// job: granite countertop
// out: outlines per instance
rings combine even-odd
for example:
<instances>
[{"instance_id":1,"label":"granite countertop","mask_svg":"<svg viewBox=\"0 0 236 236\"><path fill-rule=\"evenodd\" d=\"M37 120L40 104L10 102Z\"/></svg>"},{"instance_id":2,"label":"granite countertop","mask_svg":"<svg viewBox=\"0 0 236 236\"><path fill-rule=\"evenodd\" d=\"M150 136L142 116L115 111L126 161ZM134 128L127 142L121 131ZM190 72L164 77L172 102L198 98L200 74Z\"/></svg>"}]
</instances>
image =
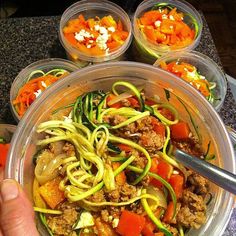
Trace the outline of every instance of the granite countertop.
<instances>
[{"instance_id":1,"label":"granite countertop","mask_svg":"<svg viewBox=\"0 0 236 236\"><path fill-rule=\"evenodd\" d=\"M9 100L11 84L18 73L24 68L31 63L41 59L55 57L66 58L64 50L60 44L58 37L58 32L60 16L50 16L48 17L14 18L0 20L0 122L5 123L16 124L10 110ZM201 52L207 55L220 65L221 65L213 40L206 22L204 20L204 25L202 37L199 45L196 50ZM230 126L236 130L236 104L228 87L226 98L222 108L220 114L225 124ZM236 211L234 211L229 224L223 236L229 236L236 235Z\"/></svg>"}]
</instances>

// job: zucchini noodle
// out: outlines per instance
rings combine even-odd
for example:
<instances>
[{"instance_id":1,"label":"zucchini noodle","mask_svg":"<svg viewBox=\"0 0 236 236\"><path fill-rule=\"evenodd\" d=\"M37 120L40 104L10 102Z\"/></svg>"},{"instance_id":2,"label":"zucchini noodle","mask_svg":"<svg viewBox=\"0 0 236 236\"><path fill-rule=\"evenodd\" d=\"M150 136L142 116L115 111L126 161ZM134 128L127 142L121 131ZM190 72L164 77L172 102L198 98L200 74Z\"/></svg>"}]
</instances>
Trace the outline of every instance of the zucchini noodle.
<instances>
[{"instance_id":1,"label":"zucchini noodle","mask_svg":"<svg viewBox=\"0 0 236 236\"><path fill-rule=\"evenodd\" d=\"M151 167L151 158L149 154L144 148L137 144L129 140L121 138L114 136L110 136L109 139L112 142L120 143L125 144L134 148L138 150L144 154L147 159L147 163L143 171L139 177L133 182L134 185L140 182L146 175L150 169Z\"/></svg>"},{"instance_id":2,"label":"zucchini noodle","mask_svg":"<svg viewBox=\"0 0 236 236\"><path fill-rule=\"evenodd\" d=\"M138 99L140 107L140 110L143 111L144 111L144 102L142 96L136 87L130 83L123 81L119 81L115 82L112 86L112 91L117 97L118 93L116 90L116 86L123 86L129 88L134 94Z\"/></svg>"},{"instance_id":3,"label":"zucchini noodle","mask_svg":"<svg viewBox=\"0 0 236 236\"><path fill-rule=\"evenodd\" d=\"M152 106L153 110L153 114L165 124L167 125L171 125L175 124L179 122L179 117L178 113L174 107L172 105L168 104L162 104L160 105L156 105ZM167 108L174 114L175 118L175 120L173 121L170 120L165 117L159 112L157 108L159 108L160 107Z\"/></svg>"},{"instance_id":4,"label":"zucchini noodle","mask_svg":"<svg viewBox=\"0 0 236 236\"><path fill-rule=\"evenodd\" d=\"M143 112L140 114L128 119L128 120L125 121L120 123L121 124L115 125L117 126L112 126L111 129L117 129L128 125L129 124L134 122L135 121L150 115L150 112L148 111L144 111L146 112Z\"/></svg>"},{"instance_id":5,"label":"zucchini noodle","mask_svg":"<svg viewBox=\"0 0 236 236\"><path fill-rule=\"evenodd\" d=\"M62 214L62 211L57 210L53 210L45 208L44 210L44 208L34 207L34 211L47 214L59 215Z\"/></svg>"}]
</instances>

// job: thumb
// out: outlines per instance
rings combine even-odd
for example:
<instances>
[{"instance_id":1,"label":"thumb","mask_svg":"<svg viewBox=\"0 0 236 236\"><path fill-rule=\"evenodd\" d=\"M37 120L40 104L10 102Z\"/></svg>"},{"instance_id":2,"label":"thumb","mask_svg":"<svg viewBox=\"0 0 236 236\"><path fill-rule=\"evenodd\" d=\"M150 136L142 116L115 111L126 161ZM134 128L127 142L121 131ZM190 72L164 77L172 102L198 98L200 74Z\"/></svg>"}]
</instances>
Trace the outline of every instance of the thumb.
<instances>
[{"instance_id":1,"label":"thumb","mask_svg":"<svg viewBox=\"0 0 236 236\"><path fill-rule=\"evenodd\" d=\"M24 235L37 236L39 235L36 228L34 220L34 214L32 206L30 202L27 198L26 195L21 188L19 184L15 181L10 179L6 179L1 183L0 188L1 201L0 202L1 207L0 212L0 224L2 232L4 236L20 236Z\"/></svg>"}]
</instances>

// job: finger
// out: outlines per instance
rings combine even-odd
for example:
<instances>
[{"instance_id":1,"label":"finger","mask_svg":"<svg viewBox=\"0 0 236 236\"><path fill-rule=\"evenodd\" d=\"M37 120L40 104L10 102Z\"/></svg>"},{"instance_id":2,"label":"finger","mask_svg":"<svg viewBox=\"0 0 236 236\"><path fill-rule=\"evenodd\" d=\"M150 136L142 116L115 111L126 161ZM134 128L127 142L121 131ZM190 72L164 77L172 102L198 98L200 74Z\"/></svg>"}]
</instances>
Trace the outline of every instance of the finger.
<instances>
[{"instance_id":1,"label":"finger","mask_svg":"<svg viewBox=\"0 0 236 236\"><path fill-rule=\"evenodd\" d=\"M28 235L37 236L39 235L36 229L34 218L34 214L32 206L30 202L27 198L25 194L22 190L19 184L15 180L5 179L1 184L0 190L2 201L1 205L0 218L0 223L3 235L6 236L17 236Z\"/></svg>"}]
</instances>

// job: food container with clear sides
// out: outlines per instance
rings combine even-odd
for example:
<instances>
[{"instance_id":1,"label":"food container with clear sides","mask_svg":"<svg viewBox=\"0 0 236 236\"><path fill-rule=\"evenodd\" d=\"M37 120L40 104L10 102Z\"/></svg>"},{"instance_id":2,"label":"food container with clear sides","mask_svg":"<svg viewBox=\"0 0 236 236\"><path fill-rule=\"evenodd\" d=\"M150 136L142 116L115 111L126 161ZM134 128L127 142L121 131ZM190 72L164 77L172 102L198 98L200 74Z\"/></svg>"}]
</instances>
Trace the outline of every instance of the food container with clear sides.
<instances>
[{"instance_id":1,"label":"food container with clear sides","mask_svg":"<svg viewBox=\"0 0 236 236\"><path fill-rule=\"evenodd\" d=\"M214 108L218 111L219 111L222 106L224 102L227 90L227 85L226 78L223 72L219 66L211 59L207 56L201 53L194 51L189 52L187 51L181 51L177 52L171 52L158 59L154 64L154 66L156 66L160 67L161 62L165 62L167 64L174 61L178 61L178 63L184 62L192 65L195 66L199 74L203 76L210 82L212 82L216 84L216 86L213 90L214 96L215 98L212 104Z\"/></svg>"},{"instance_id":2,"label":"food container with clear sides","mask_svg":"<svg viewBox=\"0 0 236 236\"><path fill-rule=\"evenodd\" d=\"M187 2L183 0L178 1L174 0L143 0L137 8L134 15L133 20L133 30L135 39L133 45L133 50L137 61L145 62L151 64L155 62L157 58L171 51L187 50L191 50L195 49L198 45L200 41L202 30L203 25L201 17L197 10L191 5ZM182 12L184 15L183 20L190 28L195 30L195 35L194 39L191 44L181 48L174 49L170 46L162 44L155 44L147 40L147 39L142 31L139 28L137 20L146 12L151 10L158 4L162 4L171 6L176 8L178 12Z\"/></svg>"},{"instance_id":3,"label":"food container with clear sides","mask_svg":"<svg viewBox=\"0 0 236 236\"><path fill-rule=\"evenodd\" d=\"M17 97L19 91L28 81L29 76L30 77L31 73L38 70L43 72L46 73L52 70L57 69L62 69L67 71L70 73L80 68L77 65L70 61L58 58L51 58L49 59L43 59L35 62L29 65L25 68L22 70L20 72L12 83L10 91L10 100L11 110L14 117L17 122L22 118L18 115L18 114L13 104L13 100ZM33 76L29 79L33 79L43 75L39 73L38 73Z\"/></svg>"},{"instance_id":4,"label":"food container with clear sides","mask_svg":"<svg viewBox=\"0 0 236 236\"><path fill-rule=\"evenodd\" d=\"M128 81L134 83L134 85L143 87L146 95L152 97L155 95L162 100L167 101L167 100L177 108L182 119L186 120L190 125L193 118L203 140L208 140L207 142L202 142L205 150L210 138L212 142L212 148L217 158L212 162L233 173L236 172L233 147L225 126L215 110L194 88L177 77L165 71L150 65L134 62L115 62L90 66L83 69L68 76L66 80L62 80L47 89L42 95L30 108L18 125L18 128L14 135L6 169L6 177L18 180L23 187L32 201L32 187L34 175L33 155L37 152L36 142L40 137L36 130L38 125L42 122L50 119L50 114L58 108L74 102L77 96L89 91L97 90L101 89L108 92L115 81L122 80ZM219 236L223 234L231 215L234 204L234 196L220 188L212 184L210 190L213 195L213 199L208 206L207 215L207 222L198 230L190 230L187 235L196 236L206 235ZM47 235L43 226L38 223L39 230L42 235ZM192 133L195 130L191 127Z\"/></svg>"},{"instance_id":5,"label":"food container with clear sides","mask_svg":"<svg viewBox=\"0 0 236 236\"><path fill-rule=\"evenodd\" d=\"M16 130L17 127L15 125L7 124L0 124L0 137L4 139L6 143L10 143L13 135ZM3 177L3 175L4 171L2 167L0 165L0 182ZM1 159L1 155L0 153L0 157Z\"/></svg>"},{"instance_id":6,"label":"food container with clear sides","mask_svg":"<svg viewBox=\"0 0 236 236\"><path fill-rule=\"evenodd\" d=\"M122 57L130 45L132 38L132 30L131 23L129 17L125 11L120 7L114 3L104 0L100 1L92 0L84 0L75 3L65 10L61 18L60 22L59 39L67 54L68 58L83 67L92 64L97 63L114 60L122 60ZM105 55L96 56L88 55L82 52L77 48L71 45L65 38L63 33L63 29L67 24L69 20L78 18L81 13L85 19L98 17L101 18L105 16L111 15L114 19L116 21L120 20L124 26L124 30L128 31L128 36L124 43L119 47L109 52Z\"/></svg>"}]
</instances>

